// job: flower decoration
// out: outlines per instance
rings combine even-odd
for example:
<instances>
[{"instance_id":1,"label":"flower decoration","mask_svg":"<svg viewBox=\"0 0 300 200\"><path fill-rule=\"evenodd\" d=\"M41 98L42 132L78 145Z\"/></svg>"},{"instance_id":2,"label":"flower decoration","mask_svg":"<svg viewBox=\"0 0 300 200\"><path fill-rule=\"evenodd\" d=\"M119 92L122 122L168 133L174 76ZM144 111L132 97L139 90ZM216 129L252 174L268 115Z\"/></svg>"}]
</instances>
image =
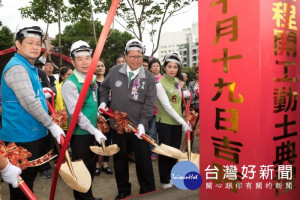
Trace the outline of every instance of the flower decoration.
<instances>
[{"instance_id":1,"label":"flower decoration","mask_svg":"<svg viewBox=\"0 0 300 200\"><path fill-rule=\"evenodd\" d=\"M175 87L178 91L179 89L179 82L175 82Z\"/></svg>"}]
</instances>

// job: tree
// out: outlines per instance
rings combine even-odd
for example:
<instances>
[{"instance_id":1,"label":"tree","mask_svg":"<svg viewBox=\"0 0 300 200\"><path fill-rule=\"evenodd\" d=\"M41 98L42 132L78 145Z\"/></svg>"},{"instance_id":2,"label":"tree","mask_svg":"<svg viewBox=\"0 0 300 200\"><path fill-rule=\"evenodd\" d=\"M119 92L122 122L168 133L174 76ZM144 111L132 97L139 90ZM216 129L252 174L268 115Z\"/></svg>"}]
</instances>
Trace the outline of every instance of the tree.
<instances>
[{"instance_id":1,"label":"tree","mask_svg":"<svg viewBox=\"0 0 300 200\"><path fill-rule=\"evenodd\" d=\"M47 37L49 23L50 24L58 22L59 36L59 42L58 47L61 47L61 37L60 39L61 31L61 22L62 18L66 17L66 15L61 15L62 13L66 13L67 8L64 4L64 0L34 0L30 1L30 6L24 7L19 9L22 17L29 18L36 21L40 20L44 21L47 25L46 35ZM62 59L60 57L60 63L62 63ZM45 45L47 47L46 42Z\"/></svg>"},{"instance_id":2,"label":"tree","mask_svg":"<svg viewBox=\"0 0 300 200\"><path fill-rule=\"evenodd\" d=\"M121 1L117 12L118 19L114 18L124 29L132 33L136 37L143 42L143 35L145 31L149 34L151 39L152 45L152 56L158 50L162 28L169 18L173 16L181 10L189 5L193 2L198 0L134 0L125 0ZM103 3L103 0L93 0L96 6L95 13L107 13L110 7L112 0L105 0Z\"/></svg>"},{"instance_id":3,"label":"tree","mask_svg":"<svg viewBox=\"0 0 300 200\"><path fill-rule=\"evenodd\" d=\"M73 42L80 40L83 40L89 43L90 47L95 50L96 44L94 38L92 21L84 19L79 19L81 20L73 25L66 26L62 35L62 52L66 55L70 56L70 48ZM105 61L107 69L114 63L114 57L116 54L124 52L124 49L127 41L133 38L128 32L121 32L112 28L107 39L101 56ZM98 39L103 27L100 22L96 21L95 22L96 34ZM55 40L52 40L52 45L58 45L58 36L56 36Z\"/></svg>"},{"instance_id":4,"label":"tree","mask_svg":"<svg viewBox=\"0 0 300 200\"><path fill-rule=\"evenodd\" d=\"M75 23L83 19L93 19L92 7L91 0L83 0L79 1L75 0L69 0L67 5L65 5L64 0L32 0L29 6L20 9L22 17L28 17L36 21L41 20L47 23L47 29L46 34L48 30L48 25L52 23L58 23L59 34L58 35L58 46L61 50L61 21ZM96 38L95 31L94 33L94 38ZM60 58L60 64L63 62Z\"/></svg>"},{"instance_id":5,"label":"tree","mask_svg":"<svg viewBox=\"0 0 300 200\"><path fill-rule=\"evenodd\" d=\"M65 13L67 8L64 4L64 0L33 0L31 1L30 2L30 6L27 6L19 9L22 17L29 18L35 21L41 20L45 22L46 24L50 24L58 22L62 19L59 18L60 14L61 13Z\"/></svg>"},{"instance_id":6,"label":"tree","mask_svg":"<svg viewBox=\"0 0 300 200\"><path fill-rule=\"evenodd\" d=\"M196 76L195 72L195 68L193 67L182 67L181 70L182 74L183 72L187 74L188 79L187 80L186 85L188 85L190 81L195 80Z\"/></svg>"},{"instance_id":7,"label":"tree","mask_svg":"<svg viewBox=\"0 0 300 200\"><path fill-rule=\"evenodd\" d=\"M67 21L69 21L73 23L80 21L82 19L86 19L91 20L92 15L91 10L91 6L90 0L69 0L69 4L67 10L67 15L63 18Z\"/></svg>"},{"instance_id":8,"label":"tree","mask_svg":"<svg viewBox=\"0 0 300 200\"><path fill-rule=\"evenodd\" d=\"M14 35L11 31L7 26L2 26L2 22L0 20L0 50L2 50L12 47L14 44Z\"/></svg>"}]
</instances>

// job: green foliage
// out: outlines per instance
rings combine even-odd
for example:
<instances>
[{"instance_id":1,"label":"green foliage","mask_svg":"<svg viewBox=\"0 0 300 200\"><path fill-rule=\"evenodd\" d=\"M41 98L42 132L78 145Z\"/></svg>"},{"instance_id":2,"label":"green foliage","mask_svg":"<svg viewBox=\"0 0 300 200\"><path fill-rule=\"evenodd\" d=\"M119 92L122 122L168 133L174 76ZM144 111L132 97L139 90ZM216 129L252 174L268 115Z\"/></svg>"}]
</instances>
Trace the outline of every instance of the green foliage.
<instances>
[{"instance_id":1,"label":"green foliage","mask_svg":"<svg viewBox=\"0 0 300 200\"><path fill-rule=\"evenodd\" d=\"M66 13L66 6L62 3L65 1L61 0L31 0L30 2L30 6L24 7L19 9L22 17L29 18L35 21L41 20L47 23L53 23L58 22L58 3L61 3L59 4L61 12L62 13Z\"/></svg>"},{"instance_id":2,"label":"green foliage","mask_svg":"<svg viewBox=\"0 0 300 200\"><path fill-rule=\"evenodd\" d=\"M196 67L182 67L181 72L184 73L182 72L186 73L188 78L187 81L186 85L188 85L189 82L196 79L195 68Z\"/></svg>"},{"instance_id":3,"label":"green foliage","mask_svg":"<svg viewBox=\"0 0 300 200\"><path fill-rule=\"evenodd\" d=\"M69 5L67 11L67 15L64 15L64 20L67 21L72 22L72 23L80 21L82 19L91 19L91 7L89 3L89 0L69 0Z\"/></svg>"},{"instance_id":4,"label":"green foliage","mask_svg":"<svg viewBox=\"0 0 300 200\"><path fill-rule=\"evenodd\" d=\"M62 34L62 53L68 56L70 55L70 48L73 43L79 40L87 41L93 50L96 46L94 39L93 30L91 21L85 19L81 19L73 25L66 26ZM123 33L115 29L111 29L109 35L107 39L101 56L105 61L106 67L109 68L114 62L114 58L115 54L124 52L124 49L127 41L133 38L127 31ZM97 40L99 37L103 27L100 22L96 21L95 22ZM55 39L52 41L52 45L57 46L58 44L58 34Z\"/></svg>"},{"instance_id":5,"label":"green foliage","mask_svg":"<svg viewBox=\"0 0 300 200\"><path fill-rule=\"evenodd\" d=\"M30 0L30 6L24 7L19 9L21 12L22 17L30 18L36 21L41 20L49 24L53 23L58 22L58 11L61 10L61 16L63 21L72 23L77 22L81 19L91 19L91 7L88 0L69 0L67 6L64 2L64 0Z\"/></svg>"},{"instance_id":6,"label":"green foliage","mask_svg":"<svg viewBox=\"0 0 300 200\"><path fill-rule=\"evenodd\" d=\"M2 50L12 47L14 44L14 35L11 31L7 26L2 26L2 22L0 20L0 50Z\"/></svg>"},{"instance_id":7,"label":"green foliage","mask_svg":"<svg viewBox=\"0 0 300 200\"><path fill-rule=\"evenodd\" d=\"M160 40L160 36L163 25L168 21L168 19L176 14L196 0L133 0L129 1L120 1L115 20L126 30L137 38L143 41L144 34L148 34L153 45L152 56L158 49ZM61 10L61 19L66 22L76 23L83 19L90 20L92 16L91 10L92 10L91 6L95 4L94 13L108 13L112 0L69 0L67 5L64 0L30 0L30 6L22 8L20 9L22 17L30 18L34 20L41 20L47 23L53 23L58 21L58 11Z\"/></svg>"},{"instance_id":8,"label":"green foliage","mask_svg":"<svg viewBox=\"0 0 300 200\"><path fill-rule=\"evenodd\" d=\"M110 32L110 34L106 41L106 43L104 47L103 52L101 57L105 60L107 69L112 66L115 62L115 55L124 53L124 51L127 41L128 41L134 37L129 33L125 31L126 32L120 32L120 31L115 29L111 29Z\"/></svg>"},{"instance_id":9,"label":"green foliage","mask_svg":"<svg viewBox=\"0 0 300 200\"><path fill-rule=\"evenodd\" d=\"M161 30L163 26L169 18L187 6L191 3L198 0L134 0L129 1L121 1L116 14L118 18L117 17L117 22L136 37L142 41L143 41L143 35L145 32L150 35L151 41L155 46L152 50L152 56L157 50L159 45ZM96 7L95 12L98 13L107 13L111 4L112 0L93 0Z\"/></svg>"}]
</instances>

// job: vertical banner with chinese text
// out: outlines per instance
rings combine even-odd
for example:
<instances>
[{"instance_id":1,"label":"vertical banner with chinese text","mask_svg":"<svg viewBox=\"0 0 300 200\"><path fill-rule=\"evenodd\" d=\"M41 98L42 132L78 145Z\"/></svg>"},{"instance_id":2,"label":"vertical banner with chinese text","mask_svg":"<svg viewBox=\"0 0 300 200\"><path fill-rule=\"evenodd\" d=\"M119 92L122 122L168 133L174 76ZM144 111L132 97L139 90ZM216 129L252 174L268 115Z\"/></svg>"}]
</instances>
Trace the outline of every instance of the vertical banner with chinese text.
<instances>
[{"instance_id":1,"label":"vertical banner with chinese text","mask_svg":"<svg viewBox=\"0 0 300 200\"><path fill-rule=\"evenodd\" d=\"M300 107L298 97L300 90L300 47L299 40L300 18L300 0L207 0L198 2L199 10L199 74L200 96L200 172L203 179L203 183L200 189L200 199L275 199L299 199L300 195L300 154L299 144L300 132Z\"/></svg>"}]
</instances>

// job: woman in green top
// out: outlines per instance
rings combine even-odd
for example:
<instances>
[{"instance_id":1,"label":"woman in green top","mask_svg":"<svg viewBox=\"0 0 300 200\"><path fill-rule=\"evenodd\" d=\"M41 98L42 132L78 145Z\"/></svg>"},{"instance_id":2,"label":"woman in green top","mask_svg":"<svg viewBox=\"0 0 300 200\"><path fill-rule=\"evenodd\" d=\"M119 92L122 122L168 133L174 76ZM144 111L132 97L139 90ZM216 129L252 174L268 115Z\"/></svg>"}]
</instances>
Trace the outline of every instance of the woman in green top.
<instances>
[{"instance_id":1,"label":"woman in green top","mask_svg":"<svg viewBox=\"0 0 300 200\"><path fill-rule=\"evenodd\" d=\"M164 61L164 65L163 70L165 74L156 85L157 90L157 94L158 102L157 100L158 112L157 117L156 117L159 142L179 149L180 147L182 135L182 131L192 130L182 117L181 101L182 97L178 76L181 74L180 69L182 65L182 61L180 55L176 53L172 53L165 56ZM176 159L170 158L165 156L159 155L158 164L159 168L160 180L162 189L168 188L173 186L170 182L170 173L173 167L176 163ZM186 92L185 98L188 96L189 92Z\"/></svg>"}]
</instances>

